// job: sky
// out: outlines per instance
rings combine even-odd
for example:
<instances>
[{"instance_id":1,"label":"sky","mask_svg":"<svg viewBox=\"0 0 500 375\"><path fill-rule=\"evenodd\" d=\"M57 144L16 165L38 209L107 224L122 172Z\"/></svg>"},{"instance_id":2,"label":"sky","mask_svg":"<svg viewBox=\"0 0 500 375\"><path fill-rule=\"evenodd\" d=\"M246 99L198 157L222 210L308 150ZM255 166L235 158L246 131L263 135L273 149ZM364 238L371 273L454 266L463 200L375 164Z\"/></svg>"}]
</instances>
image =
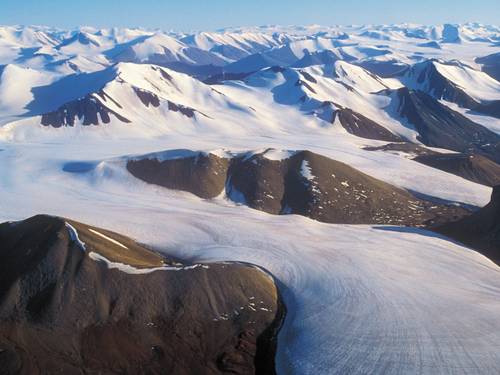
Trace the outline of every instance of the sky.
<instances>
[{"instance_id":1,"label":"sky","mask_svg":"<svg viewBox=\"0 0 500 375\"><path fill-rule=\"evenodd\" d=\"M319 24L323 25L380 24L407 22L429 24L475 22L494 24L500 24L500 0L310 0L204 0L21 0L0 0L0 24L9 25L18 24L22 25L35 24L69 28L86 25L100 27L140 27L182 31L209 30L233 26L268 25L272 24L287 25L302 25Z\"/></svg>"}]
</instances>

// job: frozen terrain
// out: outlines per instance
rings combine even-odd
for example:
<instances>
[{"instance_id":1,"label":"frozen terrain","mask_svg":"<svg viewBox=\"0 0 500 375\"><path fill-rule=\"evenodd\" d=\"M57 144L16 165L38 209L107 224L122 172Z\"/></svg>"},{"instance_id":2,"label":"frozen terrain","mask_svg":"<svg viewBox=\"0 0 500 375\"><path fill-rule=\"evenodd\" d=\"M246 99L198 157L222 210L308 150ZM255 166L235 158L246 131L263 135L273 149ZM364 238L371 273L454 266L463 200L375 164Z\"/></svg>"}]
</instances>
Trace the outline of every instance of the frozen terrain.
<instances>
[{"instance_id":1,"label":"frozen terrain","mask_svg":"<svg viewBox=\"0 0 500 375\"><path fill-rule=\"evenodd\" d=\"M138 152L140 147L124 143L83 143L66 139L59 144L3 145L1 220L21 219L40 212L69 217L123 233L172 255L196 261L237 260L257 264L271 271L282 285L288 316L279 337L279 373L313 374L354 372L393 373L496 373L499 369L500 322L498 316L500 305L500 271L496 265L479 254L441 238L430 232L409 228L330 225L295 216L274 216L233 204L223 198L206 201L185 193L150 186L129 176L121 161L99 162L99 158L110 157L110 147ZM462 184L471 188L471 197L487 201L489 190L463 180ZM72 172L62 170L71 162L77 161L80 168ZM450 179L451 187L456 176L442 174ZM55 157L47 158L50 149Z\"/></svg>"},{"instance_id":2,"label":"frozen terrain","mask_svg":"<svg viewBox=\"0 0 500 375\"><path fill-rule=\"evenodd\" d=\"M483 126L494 156L500 127L497 112L482 115L447 93L464 93L483 105L500 99L500 83L483 71L476 58L500 52L500 27L468 24L441 26L406 25L343 27L283 27L239 28L210 33L182 34L134 29L97 30L89 27L70 32L38 27L0 27L0 221L19 220L40 213L62 216L127 235L168 254L195 262L233 260L253 263L270 271L279 282L288 313L278 340L278 374L500 374L500 268L482 255L432 232L410 227L326 224L295 215L270 215L230 201L223 195L209 200L143 182L127 172L126 161L133 156L168 150L216 151L220 154L273 148L268 157L277 160L289 156L288 150L308 150L345 163L368 175L431 200L478 208L488 203L492 188L413 161L411 152L368 151L363 148L387 145L387 141L373 139L355 129L376 124L388 133L426 149L446 153L461 151L443 141L440 146L425 142L426 131L410 121L397 105L395 92L405 86L428 94L428 128L437 114L448 114L467 126L471 123ZM439 73L417 77L424 62ZM315 180L307 162L301 168L304 179Z\"/></svg>"}]
</instances>

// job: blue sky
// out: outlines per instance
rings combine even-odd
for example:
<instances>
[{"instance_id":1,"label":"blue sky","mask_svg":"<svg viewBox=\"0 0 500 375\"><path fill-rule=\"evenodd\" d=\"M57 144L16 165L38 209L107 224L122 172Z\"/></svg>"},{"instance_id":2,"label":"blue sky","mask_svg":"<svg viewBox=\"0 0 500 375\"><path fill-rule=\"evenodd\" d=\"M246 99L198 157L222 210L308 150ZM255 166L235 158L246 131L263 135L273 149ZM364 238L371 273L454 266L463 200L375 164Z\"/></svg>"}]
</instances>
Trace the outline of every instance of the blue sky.
<instances>
[{"instance_id":1,"label":"blue sky","mask_svg":"<svg viewBox=\"0 0 500 375\"><path fill-rule=\"evenodd\" d=\"M0 24L34 24L67 27L90 25L99 27L122 26L172 29L188 31L195 30L212 30L223 27L232 26L275 24L317 24L328 25L343 24L412 22L430 24L450 22L458 23L471 21L494 24L500 23L500 0L340 0L247 0L243 1L229 0L98 0L0 0Z\"/></svg>"}]
</instances>

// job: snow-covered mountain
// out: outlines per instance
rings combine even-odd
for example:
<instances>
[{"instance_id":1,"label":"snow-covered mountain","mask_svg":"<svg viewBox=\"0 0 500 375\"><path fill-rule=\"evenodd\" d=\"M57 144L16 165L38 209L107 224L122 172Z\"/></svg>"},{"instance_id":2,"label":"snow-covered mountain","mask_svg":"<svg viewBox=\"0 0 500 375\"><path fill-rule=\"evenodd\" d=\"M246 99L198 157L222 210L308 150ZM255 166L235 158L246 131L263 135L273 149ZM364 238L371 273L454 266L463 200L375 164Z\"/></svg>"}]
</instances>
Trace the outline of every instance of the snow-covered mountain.
<instances>
[{"instance_id":1,"label":"snow-covered mountain","mask_svg":"<svg viewBox=\"0 0 500 375\"><path fill-rule=\"evenodd\" d=\"M470 23L457 25L260 26L187 33L143 29L82 27L74 30L37 26L1 26L0 36L0 221L22 220L41 213L73 219L87 241L107 241L118 232L177 260L250 262L268 270L275 278L288 314L279 333L275 359L277 374L450 374L495 374L500 372L500 301L498 188L491 190L500 183L500 27ZM218 315L210 324L237 324L239 305ZM57 223L58 242L69 236L63 221L44 216L40 223ZM88 233L81 221L112 231L108 238ZM19 227L8 223L1 225L7 239L17 240ZM133 266L122 257L116 273ZM9 301L31 301L35 296L17 296ZM234 345L256 344L244 336ZM259 313L257 301L250 305Z\"/></svg>"},{"instance_id":2,"label":"snow-covered mountain","mask_svg":"<svg viewBox=\"0 0 500 375\"><path fill-rule=\"evenodd\" d=\"M459 106L474 110L482 113L497 115L498 111L492 113L488 113L487 105L485 109L485 103L495 103L500 101L500 82L484 72L477 70L458 61L445 62L432 60L428 60L409 67L402 77L401 82L409 88L425 92L434 97L458 104Z\"/></svg>"}]
</instances>

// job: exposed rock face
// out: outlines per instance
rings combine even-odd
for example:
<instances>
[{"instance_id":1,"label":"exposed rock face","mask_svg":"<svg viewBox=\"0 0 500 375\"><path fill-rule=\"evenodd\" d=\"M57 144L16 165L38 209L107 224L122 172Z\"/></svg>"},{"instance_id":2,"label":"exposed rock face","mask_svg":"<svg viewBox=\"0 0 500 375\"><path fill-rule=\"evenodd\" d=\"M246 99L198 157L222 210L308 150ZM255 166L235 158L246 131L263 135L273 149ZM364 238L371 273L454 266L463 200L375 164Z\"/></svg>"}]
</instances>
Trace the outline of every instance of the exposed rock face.
<instances>
[{"instance_id":1,"label":"exposed rock face","mask_svg":"<svg viewBox=\"0 0 500 375\"><path fill-rule=\"evenodd\" d=\"M84 97L65 104L60 107L55 111L48 113L42 115L41 124L45 126L50 126L58 128L64 126L74 126L76 119L81 120L83 125L98 125L101 123L108 124L111 120L110 115L115 116L120 122L129 123L131 121L105 106L106 99L112 100L101 90L98 94L89 94Z\"/></svg>"},{"instance_id":2,"label":"exposed rock face","mask_svg":"<svg viewBox=\"0 0 500 375\"><path fill-rule=\"evenodd\" d=\"M139 88L134 88L134 90L136 94L139 98L143 105L144 104L147 108L151 105L154 107L159 107L160 105L160 101L159 97L155 94L145 90L137 89Z\"/></svg>"},{"instance_id":3,"label":"exposed rock face","mask_svg":"<svg viewBox=\"0 0 500 375\"><path fill-rule=\"evenodd\" d=\"M151 106L156 108L160 106L161 102L160 98L155 94L146 90L142 90L134 87L134 91L144 106L149 108L151 104ZM179 112L186 117L193 118L198 111L190 107L185 106L166 100L168 110L175 112Z\"/></svg>"},{"instance_id":4,"label":"exposed rock face","mask_svg":"<svg viewBox=\"0 0 500 375\"><path fill-rule=\"evenodd\" d=\"M481 57L475 59L475 62L482 65L482 71L483 71L498 81L500 81L500 52L498 52L493 54Z\"/></svg>"},{"instance_id":5,"label":"exposed rock face","mask_svg":"<svg viewBox=\"0 0 500 375\"><path fill-rule=\"evenodd\" d=\"M241 80L245 79L247 77L253 73L254 72L242 73L228 73L224 72L219 74L213 75L207 78L203 81L206 84L211 85L220 84L224 82L224 81Z\"/></svg>"},{"instance_id":6,"label":"exposed rock face","mask_svg":"<svg viewBox=\"0 0 500 375\"><path fill-rule=\"evenodd\" d=\"M498 118L500 118L500 100L494 100L490 101L486 101L472 108L471 109L482 114Z\"/></svg>"},{"instance_id":7,"label":"exposed rock face","mask_svg":"<svg viewBox=\"0 0 500 375\"><path fill-rule=\"evenodd\" d=\"M183 265L176 263L168 264L166 259L115 233L54 217L37 216L22 222L0 224L0 367L2 374L226 374L274 374L275 336L283 317L283 310L274 281L266 274L253 266L238 264Z\"/></svg>"},{"instance_id":8,"label":"exposed rock face","mask_svg":"<svg viewBox=\"0 0 500 375\"><path fill-rule=\"evenodd\" d=\"M264 154L258 154L249 158L245 157L233 160L229 172L227 192L231 198L234 194L233 189L243 196L245 202L251 207L274 214L300 214L323 222L353 224L390 224L417 225L434 223L438 215L449 216L459 216L464 214L461 209L443 206L436 206L416 198L406 191L371 177L345 164L308 151L301 151L286 159L277 161L266 158Z\"/></svg>"},{"instance_id":9,"label":"exposed rock face","mask_svg":"<svg viewBox=\"0 0 500 375\"><path fill-rule=\"evenodd\" d=\"M474 182L489 186L500 185L500 165L480 155L466 154L438 154L436 155L425 155L417 156L414 160L430 166L459 176Z\"/></svg>"},{"instance_id":10,"label":"exposed rock face","mask_svg":"<svg viewBox=\"0 0 500 375\"><path fill-rule=\"evenodd\" d=\"M481 184L489 186L494 186L500 184L500 165L481 155L464 153L441 153L419 145L410 143L391 143L386 145L375 147L365 147L365 150L372 151L400 152L405 154L409 157L418 162L429 166L461 177L468 180Z\"/></svg>"},{"instance_id":11,"label":"exposed rock face","mask_svg":"<svg viewBox=\"0 0 500 375\"><path fill-rule=\"evenodd\" d=\"M458 104L460 106L467 108L471 108L477 106L479 103L471 97L459 86L449 80L440 73L434 64L434 60L429 60L409 67L405 73L406 74L412 76L416 76L416 80L418 84L422 84L427 83L426 93L433 96L434 98L441 99Z\"/></svg>"},{"instance_id":12,"label":"exposed rock face","mask_svg":"<svg viewBox=\"0 0 500 375\"><path fill-rule=\"evenodd\" d=\"M500 265L500 186L498 185L493 188L492 196L490 203L480 210L458 221L445 224L436 228L435 230L463 243L468 246L480 252L494 262Z\"/></svg>"},{"instance_id":13,"label":"exposed rock face","mask_svg":"<svg viewBox=\"0 0 500 375\"><path fill-rule=\"evenodd\" d=\"M167 188L181 190L190 192L202 198L213 198L221 194L224 189L229 161L227 158L222 158L211 153L207 154L203 153L189 152L190 156L175 157L161 161L156 158L139 158L135 160L130 160L127 164L127 168L134 176L147 182L162 186Z\"/></svg>"},{"instance_id":14,"label":"exposed rock face","mask_svg":"<svg viewBox=\"0 0 500 375\"><path fill-rule=\"evenodd\" d=\"M179 112L185 116L191 118L195 117L194 116L197 111L191 108L168 101L168 108L170 111Z\"/></svg>"},{"instance_id":15,"label":"exposed rock face","mask_svg":"<svg viewBox=\"0 0 500 375\"><path fill-rule=\"evenodd\" d=\"M171 188L185 190L204 198L212 198L224 192L224 184L226 195L232 200L272 214L300 214L320 221L332 223L363 224L433 225L438 222L460 217L466 214L465 210L457 207L431 203L417 198L408 192L373 178L343 163L307 151L285 152L283 157L277 159L269 155L275 150L267 150L260 153L245 153L233 156L231 159L219 158L213 155L168 159L160 162L154 157L129 161L127 168L131 173L147 182Z\"/></svg>"},{"instance_id":16,"label":"exposed rock face","mask_svg":"<svg viewBox=\"0 0 500 375\"><path fill-rule=\"evenodd\" d=\"M332 122L334 122L337 117L339 121L346 131L357 136L364 138L393 142L400 142L405 140L392 133L387 129L370 119L348 108L343 108L336 111Z\"/></svg>"},{"instance_id":17,"label":"exposed rock face","mask_svg":"<svg viewBox=\"0 0 500 375\"><path fill-rule=\"evenodd\" d=\"M65 103L55 110L41 114L41 125L54 127L73 126L80 123L85 126L107 124L114 119L124 123L131 123L148 116L151 112L158 116L162 116L165 111L176 112L190 118L194 118L198 115L209 117L203 113L191 107L177 103L169 99L169 89L179 90L173 77L163 69L155 66L147 68L136 68L146 83L135 83L133 76L135 70L125 63L115 68L103 70L106 77L106 82L101 82L101 88L76 99ZM161 111L155 110L161 106ZM111 73L113 79L108 78ZM148 88L143 88L143 84Z\"/></svg>"},{"instance_id":18,"label":"exposed rock face","mask_svg":"<svg viewBox=\"0 0 500 375\"><path fill-rule=\"evenodd\" d=\"M399 153L400 152L407 154L411 156L428 155L438 155L439 153L432 150L428 148L413 143L407 142L403 142L401 143L391 143L381 146L369 146L364 148L365 150L370 151L382 151Z\"/></svg>"},{"instance_id":19,"label":"exposed rock face","mask_svg":"<svg viewBox=\"0 0 500 375\"><path fill-rule=\"evenodd\" d=\"M339 124L349 133L362 138L372 139L390 142L402 142L406 140L399 136L390 132L389 130L363 115L350 109L330 101L324 101L318 108L310 113L325 121L334 124L338 121L337 124Z\"/></svg>"},{"instance_id":20,"label":"exposed rock face","mask_svg":"<svg viewBox=\"0 0 500 375\"><path fill-rule=\"evenodd\" d=\"M496 162L500 162L500 136L484 127L470 120L464 116L442 104L430 96L422 92L409 90L406 88L401 88L396 91L397 102L398 104L397 110L400 115L408 120L409 123L414 126L419 135L419 140L427 146L444 148L460 152L471 152L481 154Z\"/></svg>"},{"instance_id":21,"label":"exposed rock face","mask_svg":"<svg viewBox=\"0 0 500 375\"><path fill-rule=\"evenodd\" d=\"M457 104L462 107L484 114L495 117L500 118L500 100L488 101L478 101L465 92L460 86L443 76L436 68L432 59L408 68L405 74L412 76L417 74L416 71L419 71L417 78L417 84L422 84L427 81L426 93L439 100L445 100ZM476 61L490 61L488 60L481 60L477 59Z\"/></svg>"}]
</instances>

